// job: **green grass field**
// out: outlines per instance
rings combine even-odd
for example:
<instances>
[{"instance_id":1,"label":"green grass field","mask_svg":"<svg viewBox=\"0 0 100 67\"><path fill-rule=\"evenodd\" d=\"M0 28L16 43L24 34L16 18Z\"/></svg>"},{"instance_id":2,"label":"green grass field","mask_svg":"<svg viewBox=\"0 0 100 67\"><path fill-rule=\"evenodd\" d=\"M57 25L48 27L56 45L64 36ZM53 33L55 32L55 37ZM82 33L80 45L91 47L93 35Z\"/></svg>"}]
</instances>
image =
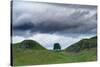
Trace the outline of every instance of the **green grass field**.
<instances>
[{"instance_id":1,"label":"green grass field","mask_svg":"<svg viewBox=\"0 0 100 67\"><path fill-rule=\"evenodd\" d=\"M34 50L28 49L30 50L23 50L25 49L21 50L13 50L13 64L14 66L18 66L21 65L19 66L24 65L32 65L47 64L51 64L64 63L79 62L94 61L98 60L97 59L96 56L97 58L96 54L97 56L96 52L97 54L96 48L92 48L89 50L87 49L77 53L74 53L70 52L70 53L65 51L55 52L56 51L44 50Z\"/></svg>"},{"instance_id":2,"label":"green grass field","mask_svg":"<svg viewBox=\"0 0 100 67\"><path fill-rule=\"evenodd\" d=\"M92 37L94 38L80 40L80 41L72 45L65 49L60 51L50 50L47 49L42 46L42 45L35 41L29 40L25 40L19 43L13 44L12 43L13 49L12 47L13 51L12 49L13 53L13 57L12 55L13 59L13 66L17 66L30 65L35 65L46 64L50 64L65 63L80 62L95 61L97 60L97 37Z\"/></svg>"}]
</instances>

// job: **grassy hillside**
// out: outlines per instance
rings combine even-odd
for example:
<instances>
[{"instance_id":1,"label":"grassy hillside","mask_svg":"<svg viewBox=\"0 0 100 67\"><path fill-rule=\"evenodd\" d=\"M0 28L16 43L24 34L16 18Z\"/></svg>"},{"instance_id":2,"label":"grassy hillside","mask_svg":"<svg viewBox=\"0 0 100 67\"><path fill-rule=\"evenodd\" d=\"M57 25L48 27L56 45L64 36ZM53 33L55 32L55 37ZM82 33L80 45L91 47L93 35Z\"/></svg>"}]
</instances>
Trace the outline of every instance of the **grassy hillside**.
<instances>
[{"instance_id":1,"label":"grassy hillside","mask_svg":"<svg viewBox=\"0 0 100 67\"><path fill-rule=\"evenodd\" d=\"M67 50L59 51L48 50L43 47L38 43L35 41L30 40L26 40L24 41L19 43L13 44L12 43L13 47L13 65L16 66L29 65L33 65L46 64L50 64L65 63L80 62L92 61L96 61L97 59L97 49L95 48L85 49L81 51L77 52L71 52L67 51L69 52L65 51ZM31 46L29 47L22 47L27 45L24 44L30 44ZM95 39L96 38L92 38L90 39L94 41ZM32 46L33 44L35 46ZM21 46L22 45L24 46Z\"/></svg>"},{"instance_id":2,"label":"grassy hillside","mask_svg":"<svg viewBox=\"0 0 100 67\"><path fill-rule=\"evenodd\" d=\"M45 48L35 41L31 40L26 40L22 41L23 42L13 44L13 48L17 50L20 49L18 50L22 49L20 50L25 49L40 50L46 50L46 48Z\"/></svg>"},{"instance_id":3,"label":"grassy hillside","mask_svg":"<svg viewBox=\"0 0 100 67\"><path fill-rule=\"evenodd\" d=\"M66 51L74 52L78 52L83 50L86 49L96 48L97 46L97 36L93 37L89 39L83 39L76 43L72 45L67 48L66 47Z\"/></svg>"},{"instance_id":4,"label":"grassy hillside","mask_svg":"<svg viewBox=\"0 0 100 67\"><path fill-rule=\"evenodd\" d=\"M96 50L97 49L93 48L89 50L87 50L87 49L77 53L72 53L64 51L58 52L43 50L38 50L40 51L36 50L22 50L17 52L16 50L13 54L13 61L14 59L13 64L14 66L18 66L21 65L19 66L24 65L33 65L46 64L50 64L65 63L80 62L95 61L98 59L96 57L97 53L96 55Z\"/></svg>"}]
</instances>

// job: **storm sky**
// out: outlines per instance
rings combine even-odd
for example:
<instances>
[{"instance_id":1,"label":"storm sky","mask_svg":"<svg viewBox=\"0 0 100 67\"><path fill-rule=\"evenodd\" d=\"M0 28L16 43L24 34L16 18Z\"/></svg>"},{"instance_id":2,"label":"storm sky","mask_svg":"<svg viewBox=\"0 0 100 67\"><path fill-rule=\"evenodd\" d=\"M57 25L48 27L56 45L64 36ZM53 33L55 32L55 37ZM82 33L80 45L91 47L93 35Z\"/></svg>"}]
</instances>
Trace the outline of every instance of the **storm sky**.
<instances>
[{"instance_id":1,"label":"storm sky","mask_svg":"<svg viewBox=\"0 0 100 67\"><path fill-rule=\"evenodd\" d=\"M13 43L20 42L26 39L30 39L34 40L38 42L43 46L49 49L51 49L53 48L53 44L57 42L61 44L62 49L63 49L76 42L80 40L81 39L85 38L89 38L93 36L96 36L97 32L97 7L93 5L84 5L66 4L48 3L37 2L27 1L28 2L22 1L15 1L13 2L12 11L13 11L12 18L12 29L13 33L12 37L13 39Z\"/></svg>"}]
</instances>

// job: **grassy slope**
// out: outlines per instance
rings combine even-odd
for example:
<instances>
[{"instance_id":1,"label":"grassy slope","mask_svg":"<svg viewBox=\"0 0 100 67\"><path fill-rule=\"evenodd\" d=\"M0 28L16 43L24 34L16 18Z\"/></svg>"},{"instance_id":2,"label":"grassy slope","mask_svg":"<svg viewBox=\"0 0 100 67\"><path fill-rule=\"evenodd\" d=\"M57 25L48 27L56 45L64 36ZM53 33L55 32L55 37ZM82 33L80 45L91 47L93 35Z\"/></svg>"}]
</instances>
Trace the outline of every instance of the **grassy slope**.
<instances>
[{"instance_id":1,"label":"grassy slope","mask_svg":"<svg viewBox=\"0 0 100 67\"><path fill-rule=\"evenodd\" d=\"M96 48L92 48L89 50L85 50L78 53L71 53L63 51L59 52L50 51L44 50L25 50L15 51L13 54L14 61L14 65L30 65L43 64L47 64L62 63L77 62L92 61L96 61Z\"/></svg>"},{"instance_id":2,"label":"grassy slope","mask_svg":"<svg viewBox=\"0 0 100 67\"><path fill-rule=\"evenodd\" d=\"M76 43L72 45L67 48L66 47L66 51L74 52L78 52L84 50L85 49L96 48L97 46L97 36L93 37L89 39L83 39Z\"/></svg>"},{"instance_id":3,"label":"grassy slope","mask_svg":"<svg viewBox=\"0 0 100 67\"><path fill-rule=\"evenodd\" d=\"M22 49L25 49L21 47L23 45L23 46L26 46L24 44L30 44L30 45L33 45L33 47L32 48L33 50L48 50L39 44L39 43L37 43L36 41L33 41L33 40L24 40L24 41L18 43L13 44L13 49L15 49L15 50L22 50ZM23 43L25 43L23 44ZM29 49L31 49L29 48Z\"/></svg>"}]
</instances>

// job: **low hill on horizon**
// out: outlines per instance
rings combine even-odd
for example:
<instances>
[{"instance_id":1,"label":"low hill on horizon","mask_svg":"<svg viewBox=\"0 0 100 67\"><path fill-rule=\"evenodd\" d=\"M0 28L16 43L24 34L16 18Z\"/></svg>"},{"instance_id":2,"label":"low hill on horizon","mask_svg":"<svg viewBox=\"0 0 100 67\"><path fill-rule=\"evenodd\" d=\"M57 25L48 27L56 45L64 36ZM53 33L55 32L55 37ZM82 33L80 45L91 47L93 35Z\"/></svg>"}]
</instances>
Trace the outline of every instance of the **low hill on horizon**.
<instances>
[{"instance_id":1,"label":"low hill on horizon","mask_svg":"<svg viewBox=\"0 0 100 67\"><path fill-rule=\"evenodd\" d=\"M83 39L78 42L75 43L65 49L66 51L73 52L77 52L81 51L85 49L97 48L97 36L94 36L94 37L87 39Z\"/></svg>"},{"instance_id":2,"label":"low hill on horizon","mask_svg":"<svg viewBox=\"0 0 100 67\"><path fill-rule=\"evenodd\" d=\"M22 42L16 43L13 44L14 48L16 48L21 49L19 48L24 49L28 49L41 50L46 50L46 48L41 45L37 42L33 40L23 40Z\"/></svg>"}]
</instances>

